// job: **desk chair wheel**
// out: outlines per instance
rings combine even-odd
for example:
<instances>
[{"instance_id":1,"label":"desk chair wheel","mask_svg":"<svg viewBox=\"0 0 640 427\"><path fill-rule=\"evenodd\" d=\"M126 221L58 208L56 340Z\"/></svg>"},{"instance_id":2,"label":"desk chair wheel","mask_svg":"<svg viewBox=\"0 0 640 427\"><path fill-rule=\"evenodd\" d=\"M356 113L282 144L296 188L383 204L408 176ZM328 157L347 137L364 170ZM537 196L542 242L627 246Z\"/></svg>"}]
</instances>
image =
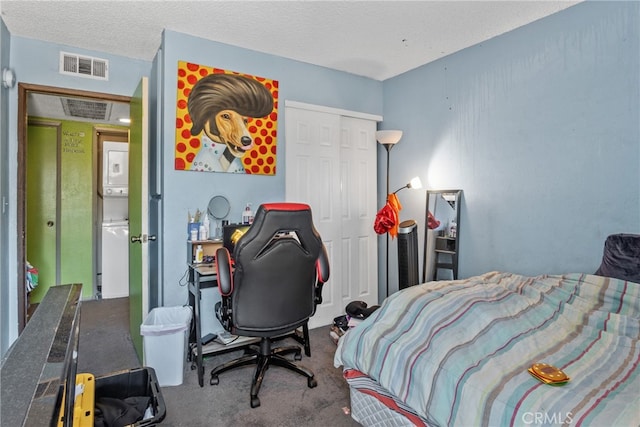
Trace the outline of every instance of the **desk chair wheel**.
<instances>
[{"instance_id":1,"label":"desk chair wheel","mask_svg":"<svg viewBox=\"0 0 640 427\"><path fill-rule=\"evenodd\" d=\"M309 378L308 379L308 388L314 388L318 385L316 379L313 377Z\"/></svg>"},{"instance_id":2,"label":"desk chair wheel","mask_svg":"<svg viewBox=\"0 0 640 427\"><path fill-rule=\"evenodd\" d=\"M258 397L259 396L251 396L251 400L250 404L251 408L255 408L260 406L261 405L260 400Z\"/></svg>"},{"instance_id":3,"label":"desk chair wheel","mask_svg":"<svg viewBox=\"0 0 640 427\"><path fill-rule=\"evenodd\" d=\"M294 355L294 360L299 361L303 360L302 359L302 355L301 350L298 350Z\"/></svg>"},{"instance_id":4,"label":"desk chair wheel","mask_svg":"<svg viewBox=\"0 0 640 427\"><path fill-rule=\"evenodd\" d=\"M210 385L218 385L219 383L219 379L217 375L213 376L213 374L210 379Z\"/></svg>"}]
</instances>

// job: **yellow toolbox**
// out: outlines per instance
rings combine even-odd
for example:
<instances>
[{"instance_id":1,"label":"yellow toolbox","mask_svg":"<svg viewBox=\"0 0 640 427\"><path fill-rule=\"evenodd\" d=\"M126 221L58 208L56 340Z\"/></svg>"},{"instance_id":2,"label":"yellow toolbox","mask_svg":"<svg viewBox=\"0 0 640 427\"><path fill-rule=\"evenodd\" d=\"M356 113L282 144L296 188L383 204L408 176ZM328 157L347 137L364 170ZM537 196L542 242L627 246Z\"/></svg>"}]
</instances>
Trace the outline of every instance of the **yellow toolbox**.
<instances>
[{"instance_id":1,"label":"yellow toolbox","mask_svg":"<svg viewBox=\"0 0 640 427\"><path fill-rule=\"evenodd\" d=\"M95 379L94 374L84 373L76 375L76 393L73 416L73 427L94 427L95 390ZM63 393L59 422L57 427L63 427L64 420L65 397Z\"/></svg>"}]
</instances>

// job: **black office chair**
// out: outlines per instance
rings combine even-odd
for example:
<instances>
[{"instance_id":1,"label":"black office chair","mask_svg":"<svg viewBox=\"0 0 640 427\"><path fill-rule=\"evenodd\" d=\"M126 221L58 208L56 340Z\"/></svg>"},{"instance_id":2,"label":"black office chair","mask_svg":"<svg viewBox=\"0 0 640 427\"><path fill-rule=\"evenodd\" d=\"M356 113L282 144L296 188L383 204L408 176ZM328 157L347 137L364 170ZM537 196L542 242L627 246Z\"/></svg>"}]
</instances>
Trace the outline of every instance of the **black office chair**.
<instances>
[{"instance_id":1,"label":"black office chair","mask_svg":"<svg viewBox=\"0 0 640 427\"><path fill-rule=\"evenodd\" d=\"M218 375L225 371L246 365L257 364L250 395L252 409L261 405L258 395L266 370L272 365L284 367L307 377L308 387L313 389L317 384L313 372L288 360L284 355L293 353L296 360L301 360L301 349L297 346L272 348L272 341L301 327L305 328L306 342L304 346L308 346L308 320L315 312L316 306L322 302L322 287L329 277L328 257L320 236L313 225L311 209L308 205L299 203L273 203L261 205L256 214L253 224L237 242L233 250L233 266L227 249L223 247L216 251L218 287L222 295L222 302L217 304L216 315L225 329L232 334L240 336L261 337L259 349L247 350L244 356L214 368L211 373L210 384L215 385L219 382Z\"/></svg>"}]
</instances>

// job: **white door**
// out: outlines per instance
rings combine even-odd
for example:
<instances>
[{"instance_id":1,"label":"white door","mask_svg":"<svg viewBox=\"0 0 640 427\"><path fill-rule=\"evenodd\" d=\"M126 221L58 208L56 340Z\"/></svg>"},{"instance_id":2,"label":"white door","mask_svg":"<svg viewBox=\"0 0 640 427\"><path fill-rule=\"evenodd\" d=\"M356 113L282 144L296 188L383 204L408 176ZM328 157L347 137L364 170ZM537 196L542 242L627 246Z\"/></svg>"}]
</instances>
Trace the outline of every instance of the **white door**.
<instances>
[{"instance_id":1,"label":"white door","mask_svg":"<svg viewBox=\"0 0 640 427\"><path fill-rule=\"evenodd\" d=\"M375 139L376 121L347 117L342 117L341 123L340 154L341 204L341 237L342 241L341 256L336 262L345 261L341 267L342 273L342 303L338 315L344 314L345 305L354 300L364 301L370 306L378 303L378 282L377 251L378 237L373 228L377 207L377 143Z\"/></svg>"},{"instance_id":2,"label":"white door","mask_svg":"<svg viewBox=\"0 0 640 427\"><path fill-rule=\"evenodd\" d=\"M347 117L341 114L286 106L286 200L308 203L312 207L314 223L322 237L330 258L330 279L323 289L323 302L310 322L310 328L331 324L334 318L344 313L345 306L351 301L361 300L370 305L377 305L377 237L372 227L376 212L376 161L375 120Z\"/></svg>"}]
</instances>

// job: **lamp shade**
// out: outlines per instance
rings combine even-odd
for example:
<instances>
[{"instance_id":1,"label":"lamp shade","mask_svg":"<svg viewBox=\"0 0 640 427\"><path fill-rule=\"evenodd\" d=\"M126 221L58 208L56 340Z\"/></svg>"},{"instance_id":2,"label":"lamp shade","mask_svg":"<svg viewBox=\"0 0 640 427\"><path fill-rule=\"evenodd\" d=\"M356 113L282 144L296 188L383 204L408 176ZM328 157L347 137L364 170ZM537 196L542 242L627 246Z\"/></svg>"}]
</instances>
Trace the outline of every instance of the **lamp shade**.
<instances>
[{"instance_id":1,"label":"lamp shade","mask_svg":"<svg viewBox=\"0 0 640 427\"><path fill-rule=\"evenodd\" d=\"M421 179L417 176L412 179L411 180L409 184L409 188L416 189L420 189L422 188L422 184Z\"/></svg>"},{"instance_id":2,"label":"lamp shade","mask_svg":"<svg viewBox=\"0 0 640 427\"><path fill-rule=\"evenodd\" d=\"M392 145L398 143L398 142L402 136L403 132L400 130L381 130L376 132L376 139L380 144L387 145L387 144Z\"/></svg>"},{"instance_id":3,"label":"lamp shade","mask_svg":"<svg viewBox=\"0 0 640 427\"><path fill-rule=\"evenodd\" d=\"M422 187L422 183L419 177L417 176L413 178L412 178L410 182L404 186L395 191L393 194L397 193L403 189L407 188L414 189L421 189Z\"/></svg>"}]
</instances>

